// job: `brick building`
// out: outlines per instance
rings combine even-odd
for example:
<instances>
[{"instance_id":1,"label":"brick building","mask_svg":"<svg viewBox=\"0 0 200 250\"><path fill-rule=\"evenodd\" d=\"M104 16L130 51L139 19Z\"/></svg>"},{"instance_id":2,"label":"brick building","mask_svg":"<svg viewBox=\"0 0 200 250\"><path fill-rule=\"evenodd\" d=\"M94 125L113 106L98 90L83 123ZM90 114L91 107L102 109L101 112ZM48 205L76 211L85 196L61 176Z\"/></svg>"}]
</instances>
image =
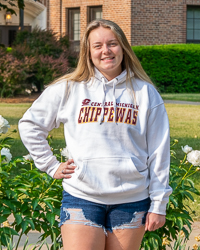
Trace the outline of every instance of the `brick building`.
<instances>
[{"instance_id":1,"label":"brick building","mask_svg":"<svg viewBox=\"0 0 200 250\"><path fill-rule=\"evenodd\" d=\"M47 27L54 30L59 33L67 33L72 41L78 42L88 22L93 19L101 17L116 22L124 31L131 45L147 45L160 44L183 43L193 42L194 43L200 43L200 0L122 0L59 0L49 0L47 6L48 18Z\"/></svg>"},{"instance_id":2,"label":"brick building","mask_svg":"<svg viewBox=\"0 0 200 250\"><path fill-rule=\"evenodd\" d=\"M54 30L56 32L60 35L67 33L74 46L78 47L81 36L88 22L97 18L102 18L111 20L117 23L124 31L131 45L147 45L160 44L183 43L193 42L194 43L200 43L200 0L122 0L48 0L36 2L33 0L25 0L26 7L31 4L40 9L35 17L38 21L33 20L31 24L30 20L26 24L34 28L34 23L38 24L41 19L41 13L43 13L43 23L44 21L44 13L46 13L46 22L42 27ZM30 15L30 9L27 13L25 6L25 14ZM29 18L25 16L25 21ZM44 9L41 8L43 4Z\"/></svg>"}]
</instances>

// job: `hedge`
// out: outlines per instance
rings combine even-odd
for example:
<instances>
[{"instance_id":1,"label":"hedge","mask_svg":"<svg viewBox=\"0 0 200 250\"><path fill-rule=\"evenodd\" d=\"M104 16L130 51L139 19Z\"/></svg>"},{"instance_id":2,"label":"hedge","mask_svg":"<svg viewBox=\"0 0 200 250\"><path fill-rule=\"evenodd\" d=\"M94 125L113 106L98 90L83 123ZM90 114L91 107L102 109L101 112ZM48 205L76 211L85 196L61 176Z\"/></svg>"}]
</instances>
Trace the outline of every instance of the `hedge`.
<instances>
[{"instance_id":1,"label":"hedge","mask_svg":"<svg viewBox=\"0 0 200 250\"><path fill-rule=\"evenodd\" d=\"M142 46L132 46L133 50L140 61L143 67L154 83L157 87L160 92L167 93L195 93L200 92L200 44L173 44L169 45L164 45Z\"/></svg>"}]
</instances>

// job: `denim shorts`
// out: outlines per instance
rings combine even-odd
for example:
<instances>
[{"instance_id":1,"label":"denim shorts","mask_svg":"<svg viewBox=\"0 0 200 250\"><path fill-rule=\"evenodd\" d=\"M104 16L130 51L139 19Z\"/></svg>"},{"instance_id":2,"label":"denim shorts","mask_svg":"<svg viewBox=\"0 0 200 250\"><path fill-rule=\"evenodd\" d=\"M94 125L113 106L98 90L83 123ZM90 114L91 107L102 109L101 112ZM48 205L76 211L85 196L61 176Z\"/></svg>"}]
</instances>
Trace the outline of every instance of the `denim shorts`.
<instances>
[{"instance_id":1,"label":"denim shorts","mask_svg":"<svg viewBox=\"0 0 200 250\"><path fill-rule=\"evenodd\" d=\"M150 206L150 198L145 199L137 202L126 203L113 205L106 205L93 202L78 198L71 195L65 191L63 191L63 197L60 215L60 221L59 226L62 226L64 224L79 224L101 228L103 228L105 233L108 231L112 232L114 228L115 229L120 229L131 228L129 229L139 228L143 225L145 225L146 217L148 211Z\"/></svg>"}]
</instances>

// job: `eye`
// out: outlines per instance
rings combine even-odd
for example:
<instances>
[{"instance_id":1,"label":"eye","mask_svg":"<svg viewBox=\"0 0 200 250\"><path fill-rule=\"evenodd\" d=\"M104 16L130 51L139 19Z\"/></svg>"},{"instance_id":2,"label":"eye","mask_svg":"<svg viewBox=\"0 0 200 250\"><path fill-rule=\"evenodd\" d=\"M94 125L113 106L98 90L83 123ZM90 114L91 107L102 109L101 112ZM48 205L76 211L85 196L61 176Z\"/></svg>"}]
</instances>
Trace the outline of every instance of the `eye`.
<instances>
[{"instance_id":1,"label":"eye","mask_svg":"<svg viewBox=\"0 0 200 250\"><path fill-rule=\"evenodd\" d=\"M94 45L93 48L97 49L101 48L101 45Z\"/></svg>"}]
</instances>

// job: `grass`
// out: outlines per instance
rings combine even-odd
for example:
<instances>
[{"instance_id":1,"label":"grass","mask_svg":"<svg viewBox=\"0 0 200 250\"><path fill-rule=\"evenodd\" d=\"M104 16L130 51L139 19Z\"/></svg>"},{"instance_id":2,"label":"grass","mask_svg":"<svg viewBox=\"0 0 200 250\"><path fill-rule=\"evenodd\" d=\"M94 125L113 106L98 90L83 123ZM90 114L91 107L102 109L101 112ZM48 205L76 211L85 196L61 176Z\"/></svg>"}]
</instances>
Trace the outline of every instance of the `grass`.
<instances>
[{"instance_id":1,"label":"grass","mask_svg":"<svg viewBox=\"0 0 200 250\"><path fill-rule=\"evenodd\" d=\"M184 155L182 151L181 146L189 145L194 149L200 150L200 106L196 105L165 104L167 112L169 117L171 141L178 138L179 142L175 147L176 154L177 160L172 159L173 163L179 164L179 160L183 159ZM9 121L11 127L10 131L16 129L18 130L17 125L19 120L27 109L29 108L31 104L8 104L0 103L0 114ZM65 147L64 135L63 126L58 129L53 129L50 133L53 137L52 147L58 149ZM11 136L15 138L14 144L11 149L11 153L13 154L13 157L18 156L25 155L28 153L26 149L23 145L20 139L19 132ZM200 220L200 197L195 196L195 202L189 204L192 210L196 211L196 216L193 216L193 219ZM200 173L198 171L192 178L195 183L197 188L200 190L200 185L199 181L200 177Z\"/></svg>"},{"instance_id":2,"label":"grass","mask_svg":"<svg viewBox=\"0 0 200 250\"><path fill-rule=\"evenodd\" d=\"M165 93L161 94L161 95L164 101L165 100L172 100L185 101L196 102L200 102L200 94L198 93Z\"/></svg>"}]
</instances>

